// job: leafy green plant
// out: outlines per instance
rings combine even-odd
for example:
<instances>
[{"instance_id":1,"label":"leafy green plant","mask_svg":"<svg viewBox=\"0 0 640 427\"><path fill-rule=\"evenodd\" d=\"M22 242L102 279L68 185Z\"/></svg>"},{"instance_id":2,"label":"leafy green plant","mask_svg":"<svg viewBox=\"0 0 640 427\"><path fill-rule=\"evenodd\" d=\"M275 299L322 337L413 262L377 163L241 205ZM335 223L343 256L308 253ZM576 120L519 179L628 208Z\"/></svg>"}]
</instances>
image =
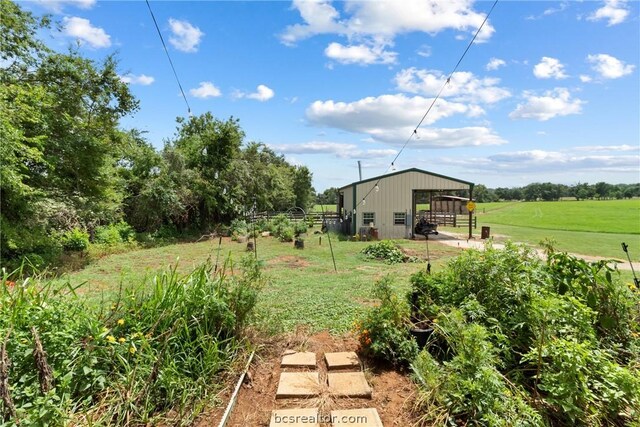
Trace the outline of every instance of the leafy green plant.
<instances>
[{"instance_id":1,"label":"leafy green plant","mask_svg":"<svg viewBox=\"0 0 640 427\"><path fill-rule=\"evenodd\" d=\"M135 230L130 225L123 221L121 222L104 226L97 227L95 231L94 242L96 243L110 245L116 245L120 243L127 243L135 241Z\"/></svg>"},{"instance_id":2,"label":"leafy green plant","mask_svg":"<svg viewBox=\"0 0 640 427\"><path fill-rule=\"evenodd\" d=\"M409 333L409 307L405 300L398 297L392 288L392 279L388 275L377 282L375 286L374 297L380 300L380 304L370 309L358 324L356 328L362 349L374 357L389 361L398 366L406 366L413 360L419 350L416 343Z\"/></svg>"},{"instance_id":3,"label":"leafy green plant","mask_svg":"<svg viewBox=\"0 0 640 427\"><path fill-rule=\"evenodd\" d=\"M232 268L232 260L228 259L223 269L214 274L210 264L202 265L186 276L179 276L174 268L152 278L150 282L123 290L115 300L107 302L97 312L86 306L69 285L51 281L29 280L16 284L3 278L0 284L0 337L12 366L9 382L16 415L5 417L7 425L52 425L97 423L107 425L148 424L159 414L173 413L179 423L188 423L196 413L200 400L219 387L218 378L242 352L244 327L251 320L260 290L264 283L260 265L251 257L244 257L240 264L242 274L227 276L225 271ZM34 363L36 341L40 342L45 354L40 364ZM43 387L43 374L50 385ZM5 413L4 403L0 403L0 413Z\"/></svg>"},{"instance_id":4,"label":"leafy green plant","mask_svg":"<svg viewBox=\"0 0 640 427\"><path fill-rule=\"evenodd\" d=\"M89 245L89 234L85 231L79 228L75 228L71 230L66 232L61 235L61 242L64 249L70 251L83 251L87 249Z\"/></svg>"},{"instance_id":5,"label":"leafy green plant","mask_svg":"<svg viewBox=\"0 0 640 427\"><path fill-rule=\"evenodd\" d=\"M489 340L487 330L478 324L466 324L462 312L454 310L438 317L436 332L445 339L453 352L452 359L442 364L426 350L422 350L411 366L420 390L416 405L422 414L420 422L430 425L447 425L456 424L461 420L473 425L504 426L518 425L523 426L543 426L542 417L526 401L522 390L510 384L496 368L497 352Z\"/></svg>"},{"instance_id":6,"label":"leafy green plant","mask_svg":"<svg viewBox=\"0 0 640 427\"><path fill-rule=\"evenodd\" d=\"M417 258L405 255L399 247L393 242L389 240L382 240L382 241L369 245L362 250L362 253L369 259L381 260L389 264L392 264L406 262L416 262Z\"/></svg>"},{"instance_id":7,"label":"leafy green plant","mask_svg":"<svg viewBox=\"0 0 640 427\"><path fill-rule=\"evenodd\" d=\"M303 221L299 221L294 224L294 233L296 237L297 237L307 232L308 229L307 224Z\"/></svg>"},{"instance_id":8,"label":"leafy green plant","mask_svg":"<svg viewBox=\"0 0 640 427\"><path fill-rule=\"evenodd\" d=\"M414 316L432 318L435 331L429 352L422 352L413 364L421 395L421 408L425 422L440 424L460 422L484 425L624 425L638 418L640 411L639 393L640 364L639 337L640 297L621 281L618 273L603 262L589 262L555 251L549 242L547 263L543 263L527 248L508 243L503 251L495 249L489 244L484 251L469 250L450 262L444 270L433 275L418 273L411 277L412 289L409 298Z\"/></svg>"},{"instance_id":9,"label":"leafy green plant","mask_svg":"<svg viewBox=\"0 0 640 427\"><path fill-rule=\"evenodd\" d=\"M274 236L283 242L292 242L295 235L294 225L291 221L287 216L283 214L279 214L272 218L271 223L271 231Z\"/></svg>"}]
</instances>

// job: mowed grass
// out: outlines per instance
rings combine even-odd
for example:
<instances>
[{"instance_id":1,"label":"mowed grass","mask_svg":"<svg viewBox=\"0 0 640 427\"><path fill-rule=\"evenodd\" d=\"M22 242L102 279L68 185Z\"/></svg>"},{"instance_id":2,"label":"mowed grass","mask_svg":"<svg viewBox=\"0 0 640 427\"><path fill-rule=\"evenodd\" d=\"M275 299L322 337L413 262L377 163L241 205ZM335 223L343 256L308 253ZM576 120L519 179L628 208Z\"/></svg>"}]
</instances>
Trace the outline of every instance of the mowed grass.
<instances>
[{"instance_id":1,"label":"mowed grass","mask_svg":"<svg viewBox=\"0 0 640 427\"><path fill-rule=\"evenodd\" d=\"M556 249L578 254L605 257L626 260L626 256L621 248L622 241L628 244L632 260L640 261L640 199L631 200L537 202L508 202L479 204L477 208L478 226L490 226L492 235L497 241L510 240L526 243L536 246L545 239L553 239L556 243Z\"/></svg>"},{"instance_id":2,"label":"mowed grass","mask_svg":"<svg viewBox=\"0 0 640 427\"><path fill-rule=\"evenodd\" d=\"M601 200L546 202L510 202L478 204L477 210L478 220L483 223L499 224L524 227L558 230L629 234L640 234L640 199L632 199L628 200Z\"/></svg>"},{"instance_id":3,"label":"mowed grass","mask_svg":"<svg viewBox=\"0 0 640 427\"><path fill-rule=\"evenodd\" d=\"M268 287L263 291L256 311L261 316L258 320L264 327L276 332L293 330L299 325L307 325L311 331L324 330L341 333L351 329L353 321L363 312L364 308L374 303L372 292L375 281L388 274L394 277L397 289L404 293L409 289L409 276L424 267L426 262L390 265L381 262L366 260L359 252L370 243L332 240L338 272L334 271L329 244L327 236L310 235L305 241L305 250L293 249L293 243L282 243L271 237L257 239L258 258L265 262L265 272L270 279ZM95 304L107 304L116 297L120 286L127 287L150 278L161 269L178 262L178 271L185 274L209 257L215 263L219 239L204 242L179 244L109 256L97 261L83 270L66 276L73 284L86 283L79 291ZM242 256L246 255L245 245L224 238L221 246L219 261L221 269L226 258L232 260L225 267L227 272L232 273ZM446 260L460 253L459 249L430 242L430 253L433 269L437 270ZM412 255L426 258L426 246L424 241L403 241L397 242Z\"/></svg>"}]
</instances>

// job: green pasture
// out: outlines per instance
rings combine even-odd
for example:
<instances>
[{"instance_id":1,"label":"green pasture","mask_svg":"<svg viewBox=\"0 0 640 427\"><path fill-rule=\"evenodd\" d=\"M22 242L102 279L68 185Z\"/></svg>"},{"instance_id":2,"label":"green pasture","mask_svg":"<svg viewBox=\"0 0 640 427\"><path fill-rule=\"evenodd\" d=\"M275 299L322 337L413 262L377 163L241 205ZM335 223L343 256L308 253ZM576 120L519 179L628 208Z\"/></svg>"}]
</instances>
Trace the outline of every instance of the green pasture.
<instances>
[{"instance_id":1,"label":"green pasture","mask_svg":"<svg viewBox=\"0 0 640 427\"><path fill-rule=\"evenodd\" d=\"M265 263L266 273L270 279L268 287L262 292L256 312L261 316L260 322L267 328L276 332L295 329L296 325L308 325L311 330L329 330L335 332L344 332L350 329L354 320L372 300L372 291L375 281L387 274L394 276L397 289L404 292L409 289L408 277L425 266L425 262L406 264L387 265L381 262L367 260L359 253L369 243L332 240L338 272L334 271L329 244L327 236L309 235L305 241L305 250L293 249L293 243L282 243L271 237L257 237L257 257ZM113 255L101 259L82 270L65 276L73 284L86 283L78 290L95 304L108 304L117 294L120 286L126 287L130 283L138 283L145 278L149 278L164 267L178 263L178 271L185 274L210 257L214 264L218 251L218 239L195 243L186 243ZM242 256L246 254L246 244L224 239L219 252L219 265L231 274ZM430 242L430 252L433 268L438 268L449 258L459 253L459 249ZM403 241L397 242L412 255L426 258L425 241ZM224 262L227 258L232 261L224 266Z\"/></svg>"},{"instance_id":2,"label":"green pasture","mask_svg":"<svg viewBox=\"0 0 640 427\"><path fill-rule=\"evenodd\" d=\"M512 202L482 203L477 206L478 221L484 224L495 224L553 230L578 231L603 233L640 234L640 199L632 199L628 200L601 200L546 202Z\"/></svg>"}]
</instances>

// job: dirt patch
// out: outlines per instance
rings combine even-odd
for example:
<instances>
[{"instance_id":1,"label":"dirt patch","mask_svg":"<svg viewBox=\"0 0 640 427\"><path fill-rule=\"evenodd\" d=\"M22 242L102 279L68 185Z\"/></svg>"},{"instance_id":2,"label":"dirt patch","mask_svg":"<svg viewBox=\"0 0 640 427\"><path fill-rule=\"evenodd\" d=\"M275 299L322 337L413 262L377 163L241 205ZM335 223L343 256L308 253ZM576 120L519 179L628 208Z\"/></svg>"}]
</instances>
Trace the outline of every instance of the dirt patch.
<instances>
[{"instance_id":1,"label":"dirt patch","mask_svg":"<svg viewBox=\"0 0 640 427\"><path fill-rule=\"evenodd\" d=\"M416 420L411 414L415 395L415 387L408 377L386 366L378 365L359 354L364 366L365 375L373 389L373 399L342 398L323 393L320 397L307 399L275 399L280 373L290 369L280 367L281 356L286 349L315 352L321 384L326 383L326 364L322 354L333 351L358 351L358 341L351 335L337 337L325 332L309 336L301 329L296 333L282 339L263 343L257 352L249 372L251 381L243 385L239 393L236 405L227 423L228 427L269 426L271 410L292 408L319 407L322 415L328 415L331 410L373 407L377 409L384 426L408 426L414 424ZM219 408L202 417L196 425L200 427L218 425L225 408Z\"/></svg>"},{"instance_id":2,"label":"dirt patch","mask_svg":"<svg viewBox=\"0 0 640 427\"><path fill-rule=\"evenodd\" d=\"M296 256L288 255L277 257L272 259L267 262L267 265L271 266L274 265L285 265L290 268L304 268L309 266L311 264L303 258Z\"/></svg>"}]
</instances>

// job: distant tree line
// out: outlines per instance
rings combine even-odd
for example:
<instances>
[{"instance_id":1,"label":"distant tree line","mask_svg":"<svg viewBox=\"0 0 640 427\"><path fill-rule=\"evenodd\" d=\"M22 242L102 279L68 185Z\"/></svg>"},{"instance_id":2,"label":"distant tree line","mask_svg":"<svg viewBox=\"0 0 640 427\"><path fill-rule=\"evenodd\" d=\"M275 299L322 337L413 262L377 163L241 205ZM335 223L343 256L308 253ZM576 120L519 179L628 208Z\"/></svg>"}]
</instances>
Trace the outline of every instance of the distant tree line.
<instances>
[{"instance_id":1,"label":"distant tree line","mask_svg":"<svg viewBox=\"0 0 640 427\"><path fill-rule=\"evenodd\" d=\"M599 182L595 184L581 183L573 185L556 184L548 183L533 183L523 187L517 187L509 188L501 187L493 189L480 184L475 186L473 192L474 199L479 202L512 201L534 201L538 200L547 201L555 201L564 198L574 198L577 200L596 199L600 200L607 199L620 199L640 197L640 183L632 184L611 184L604 182Z\"/></svg>"},{"instance_id":2,"label":"distant tree line","mask_svg":"<svg viewBox=\"0 0 640 427\"><path fill-rule=\"evenodd\" d=\"M118 120L137 111L139 104L117 72L117 62L112 55L100 63L84 58L75 48L64 54L51 51L37 37L38 31L51 25L48 18L37 18L9 0L0 0L0 82L0 266L14 266L27 256L34 264L44 265L60 254L67 240L69 248L83 248L82 236L95 237L95 231L110 224L118 224L120 232L131 226L137 232L209 230L220 223L226 223L252 210L285 210L294 206L309 207L315 199L311 173L306 167L292 165L263 144L245 141L245 135L237 119L220 120L208 113L188 118L177 118L177 132L157 151L138 130L121 130Z\"/></svg>"}]
</instances>

